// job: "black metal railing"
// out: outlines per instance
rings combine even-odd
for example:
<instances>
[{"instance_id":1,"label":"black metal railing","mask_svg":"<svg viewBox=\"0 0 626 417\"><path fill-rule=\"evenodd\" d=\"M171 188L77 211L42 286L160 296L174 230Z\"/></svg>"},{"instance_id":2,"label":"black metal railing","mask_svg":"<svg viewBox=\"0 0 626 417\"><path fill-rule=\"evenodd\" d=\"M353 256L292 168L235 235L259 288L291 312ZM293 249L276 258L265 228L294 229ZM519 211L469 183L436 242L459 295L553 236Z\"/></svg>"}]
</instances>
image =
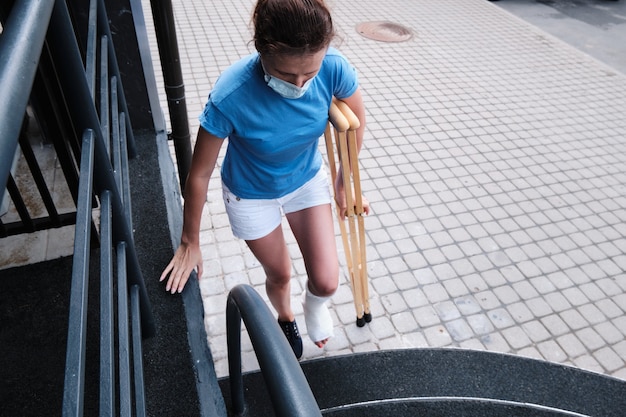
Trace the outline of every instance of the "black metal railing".
<instances>
[{"instance_id":1,"label":"black metal railing","mask_svg":"<svg viewBox=\"0 0 626 417\"><path fill-rule=\"evenodd\" d=\"M276 415L288 417L322 416L320 410L302 370L291 348L266 304L255 290L247 285L238 285L229 292L226 311L229 376L233 413L238 416L243 413L245 408L243 382L241 366L241 320L245 323L272 401Z\"/></svg>"},{"instance_id":2,"label":"black metal railing","mask_svg":"<svg viewBox=\"0 0 626 417\"><path fill-rule=\"evenodd\" d=\"M135 249L132 231L128 157L135 154L133 135L103 0L90 0L87 46L83 54L79 48L75 26L65 1L17 0L0 4L2 31L0 35L0 93L4 99L0 103L0 184L7 184L14 204L21 218L20 225L0 225L0 233L5 236L18 230L33 231L50 224L56 227L71 219L75 226L63 406L63 416L82 416L85 408L86 350L87 337L100 340L98 387L100 415L145 416L145 406L141 339L155 334L155 324ZM22 128L28 106L44 135L53 142L76 207L75 213L59 215L42 180L42 175L27 146L28 139ZM12 180L11 167L19 141L49 215L49 220L33 219ZM100 298L97 306L88 306L90 271L100 262L98 278ZM87 310L95 308L100 319L99 328L88 327ZM93 243L100 241L98 259L91 259ZM99 228L93 219L100 217Z\"/></svg>"},{"instance_id":3,"label":"black metal railing","mask_svg":"<svg viewBox=\"0 0 626 417\"><path fill-rule=\"evenodd\" d=\"M29 94L37 72L37 64L43 48L45 37L53 6L53 2L41 2L24 0L15 2L12 7L5 3L0 8L3 29L0 42L0 94L3 98L0 102L0 185L0 201L4 200L6 189L13 200L20 221L5 225L0 218L0 237L27 231L32 232L43 227L46 221L35 220L30 214L24 200L20 195L17 184L10 173L19 141L23 146L28 165L31 169L38 189L42 196L45 206L50 213L49 223L61 226L63 222L58 215L30 147L23 134L23 124L29 99Z\"/></svg>"},{"instance_id":4,"label":"black metal railing","mask_svg":"<svg viewBox=\"0 0 626 417\"><path fill-rule=\"evenodd\" d=\"M152 336L156 331L135 249L130 218L130 202L127 154L129 125L112 43L102 0L91 0L89 21L97 23L89 26L91 44L87 48L87 74L83 67L68 11L63 1L57 1L52 18L48 41L52 55L59 58L64 64L58 75L62 90L69 92L66 103L71 114L76 117L74 125L77 131L83 131L78 207L73 270L63 408L63 416L82 416L85 377L86 316L90 258L87 244L90 228L85 224L91 216L91 194L98 196L100 203L100 262L101 266L100 275L100 415L115 415L131 415L130 407L135 404L138 416L145 414L142 379L142 360L134 361L130 369L129 317L134 326L133 342L141 341L137 324L141 320L141 330L145 336ZM114 331L114 257L117 265L118 290L117 305L118 332ZM115 375L115 333L117 337L119 379ZM131 295L130 312L140 310L139 316L128 314L129 304L126 297L129 290ZM132 344L135 356L141 351L141 345ZM135 389L130 384L130 370L135 375ZM99 95L94 84L87 80L99 80ZM98 78L92 75L97 66L100 70ZM96 109L96 102L100 102L100 117ZM119 400L115 401L118 388Z\"/></svg>"}]
</instances>

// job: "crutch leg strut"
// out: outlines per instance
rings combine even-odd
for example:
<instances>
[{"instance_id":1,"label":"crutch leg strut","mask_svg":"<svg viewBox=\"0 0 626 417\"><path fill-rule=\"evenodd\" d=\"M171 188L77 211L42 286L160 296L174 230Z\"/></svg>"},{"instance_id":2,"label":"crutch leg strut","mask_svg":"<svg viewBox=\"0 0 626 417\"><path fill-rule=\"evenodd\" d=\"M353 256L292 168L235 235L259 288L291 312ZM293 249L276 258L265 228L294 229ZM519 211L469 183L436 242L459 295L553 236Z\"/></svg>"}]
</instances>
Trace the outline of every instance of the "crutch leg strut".
<instances>
[{"instance_id":1,"label":"crutch leg strut","mask_svg":"<svg viewBox=\"0 0 626 417\"><path fill-rule=\"evenodd\" d=\"M340 218L339 208L337 211L338 217L338 221L341 233L342 239L350 281L351 287L353 291L355 308L357 315L357 323L362 315L362 308L361 293L356 291L355 288L358 283L355 283L355 277L353 271L353 264L352 253L344 219ZM334 153L333 139L330 122L327 127L325 136L328 152L329 168L331 172L332 183L335 183L337 172Z\"/></svg>"},{"instance_id":2,"label":"crutch leg strut","mask_svg":"<svg viewBox=\"0 0 626 417\"><path fill-rule=\"evenodd\" d=\"M342 171L347 207L346 217L342 219L339 207L337 207L338 221L340 227L347 266L354 297L354 301L357 317L356 323L360 328L372 319L369 302L366 261L366 249L364 225L364 212L357 155L356 130L360 124L358 119L346 104L338 100L333 100L329 113L329 123L324 134L327 148L329 167L334 186L338 173L338 168ZM336 162L335 152L337 152L339 167Z\"/></svg>"},{"instance_id":3,"label":"crutch leg strut","mask_svg":"<svg viewBox=\"0 0 626 417\"><path fill-rule=\"evenodd\" d=\"M360 173L357 155L358 154L355 129L351 129L346 132L349 154L355 156L350 158L352 177L352 182L355 199L354 206L358 232L358 236L355 236L358 242L357 246L352 245L355 251L358 247L359 253L359 267L358 271L360 284L361 298L363 303L364 319L367 322L371 321L371 316L369 304L369 295L367 278L366 257L366 248L364 224L364 212L360 179Z\"/></svg>"}]
</instances>

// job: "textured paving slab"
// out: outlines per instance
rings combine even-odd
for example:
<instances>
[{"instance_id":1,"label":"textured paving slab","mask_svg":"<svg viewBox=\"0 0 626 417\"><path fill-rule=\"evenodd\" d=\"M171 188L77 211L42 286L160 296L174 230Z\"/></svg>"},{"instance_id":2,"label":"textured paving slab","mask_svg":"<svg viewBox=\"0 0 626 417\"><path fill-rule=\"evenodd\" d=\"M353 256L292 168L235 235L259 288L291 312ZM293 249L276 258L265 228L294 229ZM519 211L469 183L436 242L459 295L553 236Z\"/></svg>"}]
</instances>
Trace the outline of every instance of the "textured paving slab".
<instances>
[{"instance_id":1,"label":"textured paving slab","mask_svg":"<svg viewBox=\"0 0 626 417\"><path fill-rule=\"evenodd\" d=\"M331 307L336 335L323 351L305 342L304 359L355 352L411 347L456 347L509 353L546 359L626 379L626 255L625 140L626 77L484 0L451 1L425 0L408 2L364 0L357 2L331 2L341 37L339 47L358 69L368 114L368 131L361 157L363 187L374 211L366 220L371 298L374 320L365 328L356 328L350 288L344 275ZM252 1L179 1L174 2L192 132L197 129L197 117L219 72L253 48L249 26ZM217 173L211 183L203 220L204 277L200 284L204 299L208 339L219 376L227 373L225 318L226 293L236 284L249 282L265 297L263 271L243 242L233 239L221 200ZM415 31L411 40L401 43L383 43L361 37L354 28L359 22L382 20L398 23ZM288 236L294 262L293 301L300 323L304 324L297 298L307 277L294 239ZM249 342L244 344L244 370L258 368Z\"/></svg>"}]
</instances>

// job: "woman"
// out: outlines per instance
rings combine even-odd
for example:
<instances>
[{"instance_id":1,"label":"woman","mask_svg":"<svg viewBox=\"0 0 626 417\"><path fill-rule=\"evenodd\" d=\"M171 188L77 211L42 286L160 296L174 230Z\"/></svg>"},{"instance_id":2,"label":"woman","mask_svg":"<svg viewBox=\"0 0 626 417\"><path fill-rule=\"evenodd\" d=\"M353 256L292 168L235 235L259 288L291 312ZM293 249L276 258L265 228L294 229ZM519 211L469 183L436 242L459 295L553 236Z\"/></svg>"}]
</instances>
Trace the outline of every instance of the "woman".
<instances>
[{"instance_id":1,"label":"woman","mask_svg":"<svg viewBox=\"0 0 626 417\"><path fill-rule=\"evenodd\" d=\"M362 122L357 134L358 149L362 144L365 121L365 112L355 70L339 52L329 46L335 34L330 13L323 0L259 0L253 13L255 53L240 60L227 69L217 81L200 118L200 125L189 175L185 187L184 222L180 245L159 280L167 279L166 290L173 293L182 291L191 271L196 267L200 278L203 261L199 246L200 221L209 181L224 139L229 138L221 173L224 203L234 235L244 240L264 268L268 298L278 314L278 322L298 358L302 356L302 342L290 303L291 262L280 223L284 213L302 252L308 278L302 301L308 334L320 349L333 334L333 323L325 303L338 287L338 261L327 175L317 145L326 125L328 111L333 96L346 102ZM346 204L341 172L335 185L337 205L345 216ZM369 212L369 204L364 200L365 212Z\"/></svg>"}]
</instances>

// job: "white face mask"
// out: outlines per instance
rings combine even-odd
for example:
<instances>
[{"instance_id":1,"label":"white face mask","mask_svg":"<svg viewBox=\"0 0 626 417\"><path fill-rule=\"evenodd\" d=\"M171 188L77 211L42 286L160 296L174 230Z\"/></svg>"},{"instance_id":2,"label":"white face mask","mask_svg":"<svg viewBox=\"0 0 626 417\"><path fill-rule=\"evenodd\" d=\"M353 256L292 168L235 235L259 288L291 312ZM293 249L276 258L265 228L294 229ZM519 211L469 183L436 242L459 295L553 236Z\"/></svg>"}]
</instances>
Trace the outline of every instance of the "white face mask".
<instances>
[{"instance_id":1,"label":"white face mask","mask_svg":"<svg viewBox=\"0 0 626 417\"><path fill-rule=\"evenodd\" d=\"M265 73L265 81L270 88L283 97L289 99L297 99L303 96L306 92L310 86L313 78L306 81L302 87L297 86L281 79L271 76Z\"/></svg>"}]
</instances>

